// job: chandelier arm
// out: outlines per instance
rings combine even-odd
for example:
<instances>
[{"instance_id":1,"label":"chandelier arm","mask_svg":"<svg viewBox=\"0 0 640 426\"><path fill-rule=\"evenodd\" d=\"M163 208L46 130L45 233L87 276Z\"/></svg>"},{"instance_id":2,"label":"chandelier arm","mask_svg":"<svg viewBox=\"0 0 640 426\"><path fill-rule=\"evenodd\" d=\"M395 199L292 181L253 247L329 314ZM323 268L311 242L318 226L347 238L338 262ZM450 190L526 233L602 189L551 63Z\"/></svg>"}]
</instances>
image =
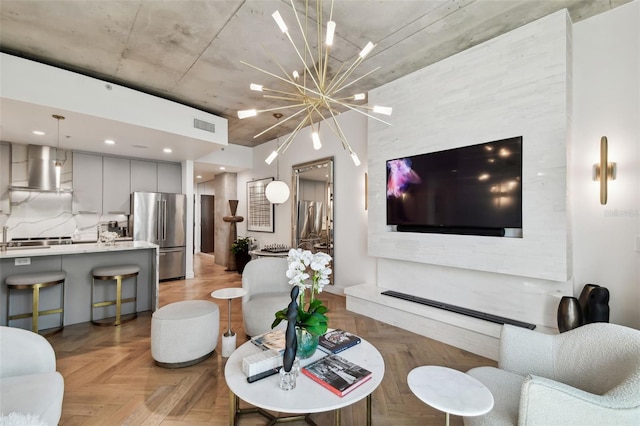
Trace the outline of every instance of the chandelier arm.
<instances>
[{"instance_id":1,"label":"chandelier arm","mask_svg":"<svg viewBox=\"0 0 640 426\"><path fill-rule=\"evenodd\" d=\"M306 88L304 84L302 85L297 84L293 78L289 74L287 71L278 60L265 46L261 44L262 48L270 59L276 63L276 64L287 78L283 80L297 87L299 93L304 97L304 92ZM286 34L289 38L289 40L293 43L290 37L288 31ZM264 69L260 71L265 72Z\"/></svg>"},{"instance_id":2,"label":"chandelier arm","mask_svg":"<svg viewBox=\"0 0 640 426\"><path fill-rule=\"evenodd\" d=\"M271 95L263 95L263 98L270 99L282 100L291 101L297 101L299 102L303 100L301 97L302 96L292 97L281 96Z\"/></svg>"},{"instance_id":3,"label":"chandelier arm","mask_svg":"<svg viewBox=\"0 0 640 426\"><path fill-rule=\"evenodd\" d=\"M296 92L289 92L282 90L272 89L263 87L262 91L265 92L279 93L281 94L295 96L302 96L299 90Z\"/></svg>"},{"instance_id":4,"label":"chandelier arm","mask_svg":"<svg viewBox=\"0 0 640 426\"><path fill-rule=\"evenodd\" d=\"M280 153L280 154L284 154L284 153L303 127L305 126L308 120L308 116L307 118L303 119L285 141L281 147L282 149Z\"/></svg>"},{"instance_id":5,"label":"chandelier arm","mask_svg":"<svg viewBox=\"0 0 640 426\"><path fill-rule=\"evenodd\" d=\"M332 91L332 95L334 95L340 91L354 84L360 80L368 76L382 67L379 66L363 75L344 85Z\"/></svg>"},{"instance_id":6,"label":"chandelier arm","mask_svg":"<svg viewBox=\"0 0 640 426\"><path fill-rule=\"evenodd\" d=\"M331 85L327 91L332 93L335 89L335 88L340 86L352 73L364 60L363 58L358 55L357 57L347 70L340 74L338 78L333 80Z\"/></svg>"},{"instance_id":7,"label":"chandelier arm","mask_svg":"<svg viewBox=\"0 0 640 426\"><path fill-rule=\"evenodd\" d=\"M341 62L341 64L339 68L332 78L331 81L327 87L331 88L334 84L334 83L338 77L339 78L345 66L346 62Z\"/></svg>"},{"instance_id":8,"label":"chandelier arm","mask_svg":"<svg viewBox=\"0 0 640 426\"><path fill-rule=\"evenodd\" d=\"M309 88L305 88L305 87L295 82L284 78L275 74L262 69L258 67L242 61L239 61L243 64L266 74L287 83L292 85L302 90L306 90L318 96L323 96L322 94L314 90Z\"/></svg>"},{"instance_id":9,"label":"chandelier arm","mask_svg":"<svg viewBox=\"0 0 640 426\"><path fill-rule=\"evenodd\" d=\"M279 121L275 124L259 133L252 138L256 138L275 128L280 125L304 112L304 111L308 109L305 107L281 121Z\"/></svg>"},{"instance_id":10,"label":"chandelier arm","mask_svg":"<svg viewBox=\"0 0 640 426\"><path fill-rule=\"evenodd\" d=\"M353 107L349 104L342 102L340 102L328 96L326 98L330 101L343 106L347 108L357 112L370 118L385 124L392 126L392 124L385 121L379 118L369 114L356 108L356 107L360 107L359 105L355 107Z\"/></svg>"},{"instance_id":11,"label":"chandelier arm","mask_svg":"<svg viewBox=\"0 0 640 426\"><path fill-rule=\"evenodd\" d=\"M333 123L334 123L335 129L330 126L329 127L336 135L341 142L343 147L343 149L348 150L351 154L353 151L344 134L339 124L338 123L337 118L334 113L333 108L330 108L329 110L331 114Z\"/></svg>"},{"instance_id":12,"label":"chandelier arm","mask_svg":"<svg viewBox=\"0 0 640 426\"><path fill-rule=\"evenodd\" d=\"M302 63L304 68L311 78L316 86L316 87L320 87L309 67L306 63L292 39L288 31L285 34L290 42ZM306 39L306 35L303 33L302 35L304 42L308 50L308 44ZM316 66L314 62L313 66L317 73ZM297 17L297 12L296 15Z\"/></svg>"},{"instance_id":13,"label":"chandelier arm","mask_svg":"<svg viewBox=\"0 0 640 426\"><path fill-rule=\"evenodd\" d=\"M301 23L296 9L293 0L290 0L291 6L293 10L295 18L301 33L305 48L305 57L308 52L310 59L314 57L307 40L306 33ZM291 43L303 64L309 75L318 89L320 88L320 86L314 77L311 71L299 51L297 47L293 41L288 31L285 34ZM308 2L307 0L305 11L305 17L308 21ZM319 76L319 72L314 61L313 61L313 67L317 75Z\"/></svg>"}]
</instances>

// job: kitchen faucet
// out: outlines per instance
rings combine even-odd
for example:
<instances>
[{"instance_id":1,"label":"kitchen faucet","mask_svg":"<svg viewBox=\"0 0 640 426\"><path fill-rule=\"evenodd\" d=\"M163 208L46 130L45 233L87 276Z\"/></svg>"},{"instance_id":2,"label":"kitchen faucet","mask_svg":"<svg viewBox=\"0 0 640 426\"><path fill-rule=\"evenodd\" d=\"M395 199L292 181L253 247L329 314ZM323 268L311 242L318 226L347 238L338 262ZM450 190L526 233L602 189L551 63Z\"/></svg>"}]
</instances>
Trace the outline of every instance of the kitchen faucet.
<instances>
[{"instance_id":1,"label":"kitchen faucet","mask_svg":"<svg viewBox=\"0 0 640 426\"><path fill-rule=\"evenodd\" d=\"M2 242L0 242L0 251L6 251L8 244L7 238L8 240L7 234L8 230L8 226L4 225L2 229Z\"/></svg>"}]
</instances>

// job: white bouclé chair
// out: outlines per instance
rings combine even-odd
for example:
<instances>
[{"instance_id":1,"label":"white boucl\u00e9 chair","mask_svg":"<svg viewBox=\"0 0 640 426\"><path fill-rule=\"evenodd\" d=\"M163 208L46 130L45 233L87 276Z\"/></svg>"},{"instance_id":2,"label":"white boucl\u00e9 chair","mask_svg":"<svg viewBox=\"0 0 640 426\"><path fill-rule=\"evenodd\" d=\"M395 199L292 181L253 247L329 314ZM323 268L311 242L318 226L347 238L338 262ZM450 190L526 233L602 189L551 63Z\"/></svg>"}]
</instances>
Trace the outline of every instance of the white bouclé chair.
<instances>
[{"instance_id":1,"label":"white boucl\u00e9 chair","mask_svg":"<svg viewBox=\"0 0 640 426\"><path fill-rule=\"evenodd\" d=\"M587 426L592 425L640 425L640 331L619 325L604 323L593 323L556 335L550 335L522 328L504 325L501 336L499 368L481 367L470 370L468 374L481 381L494 395L495 407L485 416L463 418L466 426L537 425Z\"/></svg>"},{"instance_id":2,"label":"white boucl\u00e9 chair","mask_svg":"<svg viewBox=\"0 0 640 426\"><path fill-rule=\"evenodd\" d=\"M287 258L275 258L265 257L250 261L246 266L242 275L242 287L248 291L242 300L242 309L245 333L249 336L256 336L271 330L271 325L275 318L276 312L287 307L290 302L291 287L286 276L288 265ZM283 321L277 328L285 329L287 321Z\"/></svg>"},{"instance_id":3,"label":"white boucl\u00e9 chair","mask_svg":"<svg viewBox=\"0 0 640 426\"><path fill-rule=\"evenodd\" d=\"M16 416L29 418L30 424L39 424L32 419L40 419L43 423L53 426L58 424L61 416L64 391L64 380L61 374L56 371L56 360L54 351L51 345L44 337L31 331L10 327L0 326L0 417L0 424L11 419Z\"/></svg>"}]
</instances>

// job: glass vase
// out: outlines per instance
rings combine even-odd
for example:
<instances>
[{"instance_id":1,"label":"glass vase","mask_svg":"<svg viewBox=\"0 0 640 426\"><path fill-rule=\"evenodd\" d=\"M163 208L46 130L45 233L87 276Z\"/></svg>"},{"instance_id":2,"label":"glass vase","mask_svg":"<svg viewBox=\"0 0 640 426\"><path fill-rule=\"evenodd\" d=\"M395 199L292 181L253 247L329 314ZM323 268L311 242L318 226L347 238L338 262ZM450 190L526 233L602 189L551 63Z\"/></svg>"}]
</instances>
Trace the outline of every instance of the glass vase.
<instances>
[{"instance_id":1,"label":"glass vase","mask_svg":"<svg viewBox=\"0 0 640 426\"><path fill-rule=\"evenodd\" d=\"M291 390L295 388L296 384L297 378L300 372L300 365L297 356L294 361L293 365L290 371L286 372L283 367L279 370L279 385L280 389L285 390Z\"/></svg>"},{"instance_id":2,"label":"glass vase","mask_svg":"<svg viewBox=\"0 0 640 426\"><path fill-rule=\"evenodd\" d=\"M297 350L296 354L299 359L306 359L312 356L315 352L317 348L319 341L319 336L309 333L306 329L300 328L296 328L297 346Z\"/></svg>"}]
</instances>

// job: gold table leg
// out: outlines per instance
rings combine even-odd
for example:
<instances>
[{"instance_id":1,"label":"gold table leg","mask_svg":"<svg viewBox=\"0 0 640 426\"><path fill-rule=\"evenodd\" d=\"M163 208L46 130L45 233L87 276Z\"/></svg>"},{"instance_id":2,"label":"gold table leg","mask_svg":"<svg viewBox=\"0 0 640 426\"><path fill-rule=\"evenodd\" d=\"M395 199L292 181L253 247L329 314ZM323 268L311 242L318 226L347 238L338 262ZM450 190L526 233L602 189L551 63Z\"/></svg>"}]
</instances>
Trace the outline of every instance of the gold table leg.
<instances>
[{"instance_id":1,"label":"gold table leg","mask_svg":"<svg viewBox=\"0 0 640 426\"><path fill-rule=\"evenodd\" d=\"M235 424L235 419L238 407L238 401L236 395L232 392L234 391L230 391L230 413L229 422L230 426L234 426Z\"/></svg>"}]
</instances>

